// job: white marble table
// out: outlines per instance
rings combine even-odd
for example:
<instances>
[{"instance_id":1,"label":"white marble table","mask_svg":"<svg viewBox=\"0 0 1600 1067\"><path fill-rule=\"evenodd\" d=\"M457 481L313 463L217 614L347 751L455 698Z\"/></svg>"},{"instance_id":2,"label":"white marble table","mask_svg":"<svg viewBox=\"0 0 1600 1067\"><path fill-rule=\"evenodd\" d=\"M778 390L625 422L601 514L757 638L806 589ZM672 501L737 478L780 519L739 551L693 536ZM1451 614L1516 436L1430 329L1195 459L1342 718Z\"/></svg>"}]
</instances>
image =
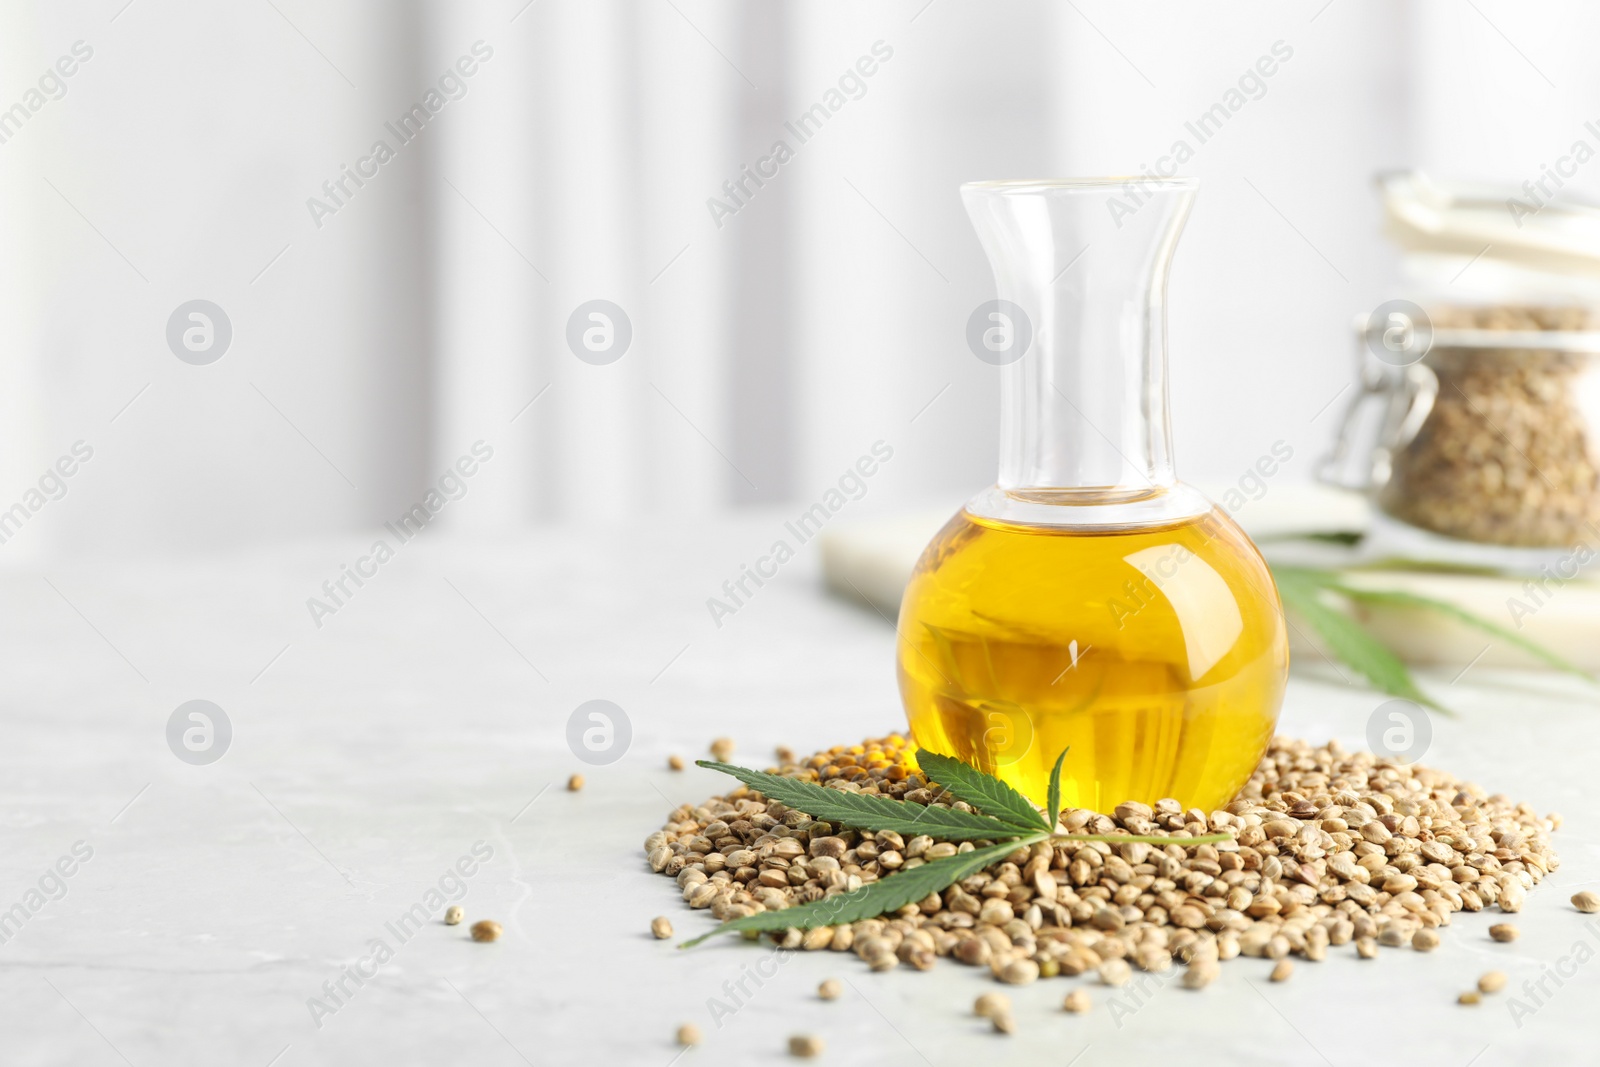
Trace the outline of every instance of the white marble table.
<instances>
[{"instance_id":1,"label":"white marble table","mask_svg":"<svg viewBox=\"0 0 1600 1067\"><path fill-rule=\"evenodd\" d=\"M1437 721L1430 761L1564 815L1561 871L1529 900L1515 945L1490 943L1487 916L1460 917L1432 955L1396 950L1364 963L1346 949L1269 987L1263 961L1238 961L1204 994L1159 988L1141 1010L1113 1019L1102 987L1087 1018L1059 1012L1066 979L1013 990L1021 1032L1001 1039L967 1012L987 980L959 965L881 975L835 953L795 954L719 1029L707 1005L770 951L732 938L685 953L647 935L650 917L667 913L683 935L706 927L644 863L639 846L674 801L702 799L725 783L709 771L667 771L667 754L699 755L712 735L733 735L749 762L764 763L776 743L818 747L898 726L890 627L876 615L821 594L813 556L802 555L718 630L703 602L776 534L779 514L664 529L548 531L501 544L453 540L431 531L409 544L316 629L304 602L371 538L196 560L124 564L72 562L0 572L6 612L0 618L0 910L16 904L0 947L0 1065L29 1065L670 1064L679 1022L698 1022L708 1040L679 1063L783 1061L787 1034L814 1031L829 1042L825 1062L889 1064L1056 1063L1471 1064L1600 1062L1595 1017L1600 961L1589 960L1518 1027L1505 994L1471 1010L1453 998L1491 965L1510 972L1513 992L1600 934L1566 904L1575 885L1600 879L1600 819L1592 793L1600 747L1600 701L1542 676L1538 697L1487 671L1430 680L1462 714ZM1281 725L1286 732L1360 745L1376 697L1313 671L1294 679ZM432 921L402 941L391 925L477 844L492 855L464 879L468 915L502 921L504 938L488 946ZM631 750L612 766L583 767L566 748L566 718L581 701L615 700L632 719ZM167 746L166 723L177 705L198 697L224 708L234 733L225 757L206 766L181 762ZM307 1002L357 964L373 974L316 1021ZM811 992L828 975L849 981L843 999L824 1005ZM589 778L581 794L562 788L575 769Z\"/></svg>"}]
</instances>

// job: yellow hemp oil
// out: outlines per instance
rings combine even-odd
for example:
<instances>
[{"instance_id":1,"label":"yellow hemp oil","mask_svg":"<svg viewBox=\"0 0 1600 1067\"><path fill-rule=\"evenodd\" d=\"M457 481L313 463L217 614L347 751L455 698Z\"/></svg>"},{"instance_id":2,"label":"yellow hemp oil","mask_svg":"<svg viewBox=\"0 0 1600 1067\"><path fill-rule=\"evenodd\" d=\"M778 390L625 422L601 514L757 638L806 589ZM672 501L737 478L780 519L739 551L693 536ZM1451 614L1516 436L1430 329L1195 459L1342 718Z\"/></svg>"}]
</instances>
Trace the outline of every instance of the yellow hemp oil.
<instances>
[{"instance_id":1,"label":"yellow hemp oil","mask_svg":"<svg viewBox=\"0 0 1600 1067\"><path fill-rule=\"evenodd\" d=\"M1002 778L1042 805L1054 760L1064 748L1062 803L1106 812L1124 800L1152 801L1169 797L1207 812L1224 806L1246 781L1272 736L1287 674L1287 641L1276 589L1261 556L1232 520L1216 509L1197 518L1152 528L1095 531L1015 525L959 513L926 548L903 599L897 673L916 745L960 759Z\"/></svg>"}]
</instances>

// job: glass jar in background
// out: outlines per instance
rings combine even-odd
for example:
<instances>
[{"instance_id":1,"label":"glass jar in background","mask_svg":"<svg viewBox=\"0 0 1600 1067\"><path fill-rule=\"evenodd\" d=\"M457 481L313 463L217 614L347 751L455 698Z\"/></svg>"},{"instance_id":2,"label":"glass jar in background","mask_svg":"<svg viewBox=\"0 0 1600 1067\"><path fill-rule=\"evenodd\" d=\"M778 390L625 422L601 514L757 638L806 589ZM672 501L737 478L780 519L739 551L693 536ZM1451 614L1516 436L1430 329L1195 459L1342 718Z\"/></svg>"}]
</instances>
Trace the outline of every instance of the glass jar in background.
<instances>
[{"instance_id":1,"label":"glass jar in background","mask_svg":"<svg viewBox=\"0 0 1600 1067\"><path fill-rule=\"evenodd\" d=\"M1321 475L1324 481L1366 492L1379 509L1375 535L1403 545L1404 554L1493 567L1535 569L1555 551L1581 544L1600 545L1600 209L1552 203L1530 213L1514 210L1519 190L1439 185L1415 173L1380 177L1390 236L1404 248L1407 289L1416 299L1390 301L1356 321L1360 383Z\"/></svg>"},{"instance_id":2,"label":"glass jar in background","mask_svg":"<svg viewBox=\"0 0 1600 1067\"><path fill-rule=\"evenodd\" d=\"M1377 494L1377 505L1388 515L1436 534L1486 544L1543 548L1569 546L1590 537L1600 514L1600 482L1597 478L1600 435L1600 333L1589 329L1589 313L1582 308L1440 308L1433 313L1434 344L1408 377L1416 383L1400 426L1409 432L1388 445L1389 476Z\"/></svg>"}]
</instances>

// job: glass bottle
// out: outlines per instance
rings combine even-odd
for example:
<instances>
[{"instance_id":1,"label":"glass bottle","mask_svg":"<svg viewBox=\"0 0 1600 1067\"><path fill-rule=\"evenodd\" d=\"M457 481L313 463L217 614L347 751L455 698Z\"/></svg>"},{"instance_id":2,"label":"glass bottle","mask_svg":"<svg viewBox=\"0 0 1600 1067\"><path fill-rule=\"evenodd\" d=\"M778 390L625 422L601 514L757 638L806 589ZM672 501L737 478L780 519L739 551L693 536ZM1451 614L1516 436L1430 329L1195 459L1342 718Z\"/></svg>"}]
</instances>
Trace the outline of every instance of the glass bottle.
<instances>
[{"instance_id":1,"label":"glass bottle","mask_svg":"<svg viewBox=\"0 0 1600 1067\"><path fill-rule=\"evenodd\" d=\"M1119 802L1169 799L1209 812L1226 804L1252 773L1272 736L1288 673L1287 631L1275 585L1263 558L1235 522L1174 474L1167 400L1165 294L1170 259L1196 193L1194 179L976 182L962 186L962 196L992 267L1000 299L970 332L1018 358L1003 364L999 482L968 503L926 547L903 598L897 659L902 697L917 746L957 757L1000 777L1042 805L1051 767L1063 748L1062 804L1108 812Z\"/></svg>"}]
</instances>

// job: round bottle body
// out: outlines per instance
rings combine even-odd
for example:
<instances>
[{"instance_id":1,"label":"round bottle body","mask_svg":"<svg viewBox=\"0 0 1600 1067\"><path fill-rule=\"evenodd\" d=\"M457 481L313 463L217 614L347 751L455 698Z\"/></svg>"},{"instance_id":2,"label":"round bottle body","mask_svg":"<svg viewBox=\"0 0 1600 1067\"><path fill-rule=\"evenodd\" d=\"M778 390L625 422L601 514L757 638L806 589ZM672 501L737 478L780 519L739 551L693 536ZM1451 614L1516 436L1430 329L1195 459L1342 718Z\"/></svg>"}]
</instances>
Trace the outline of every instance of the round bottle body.
<instances>
[{"instance_id":1,"label":"round bottle body","mask_svg":"<svg viewBox=\"0 0 1600 1067\"><path fill-rule=\"evenodd\" d=\"M899 622L898 677L911 730L917 746L960 759L1008 782L1039 804L1045 803L1050 771L1061 750L1068 749L1061 776L1062 805L1108 812L1119 802L1169 799L1210 812L1227 804L1253 772L1273 734L1287 678L1288 648L1282 609L1270 572L1256 548L1230 518L1216 508L1198 517L1156 527L1106 529L1014 525L960 511L925 549L903 598Z\"/></svg>"}]
</instances>

